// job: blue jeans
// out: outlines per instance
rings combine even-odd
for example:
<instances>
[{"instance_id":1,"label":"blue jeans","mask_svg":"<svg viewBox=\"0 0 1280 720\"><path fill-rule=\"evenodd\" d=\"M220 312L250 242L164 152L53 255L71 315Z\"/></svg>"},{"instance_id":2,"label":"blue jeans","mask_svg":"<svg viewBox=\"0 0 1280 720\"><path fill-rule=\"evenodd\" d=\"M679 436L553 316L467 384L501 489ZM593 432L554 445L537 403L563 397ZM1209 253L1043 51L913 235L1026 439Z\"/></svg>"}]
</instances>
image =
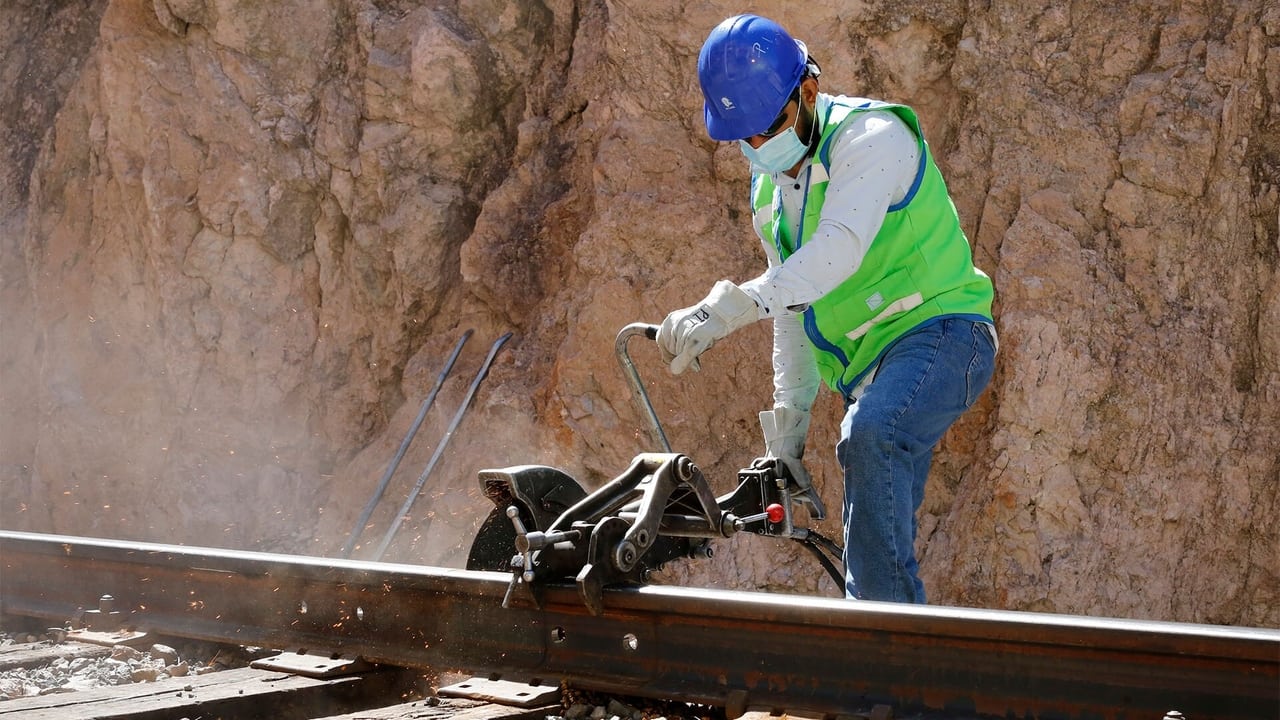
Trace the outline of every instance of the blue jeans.
<instances>
[{"instance_id":1,"label":"blue jeans","mask_svg":"<svg viewBox=\"0 0 1280 720\"><path fill-rule=\"evenodd\" d=\"M993 376L995 350L993 339L985 325L960 318L944 318L911 331L891 345L881 359L876 375L857 401L848 400L836 452L845 477L845 497L843 511L847 598L918 603L927 602L914 550L917 527L916 512L922 502L934 447L952 423L973 404Z\"/></svg>"}]
</instances>

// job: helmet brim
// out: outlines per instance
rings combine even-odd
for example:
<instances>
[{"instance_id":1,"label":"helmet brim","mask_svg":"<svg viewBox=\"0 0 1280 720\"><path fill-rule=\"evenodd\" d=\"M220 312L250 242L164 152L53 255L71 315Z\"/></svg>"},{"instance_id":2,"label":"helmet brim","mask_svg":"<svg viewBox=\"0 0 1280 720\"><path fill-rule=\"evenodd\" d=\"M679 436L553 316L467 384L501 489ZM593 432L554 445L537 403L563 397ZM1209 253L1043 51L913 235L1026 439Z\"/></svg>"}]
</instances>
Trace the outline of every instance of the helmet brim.
<instances>
[{"instance_id":1,"label":"helmet brim","mask_svg":"<svg viewBox=\"0 0 1280 720\"><path fill-rule=\"evenodd\" d=\"M769 128L767 124L762 127L757 127L757 123L753 123L742 120L729 120L715 114L708 103L704 101L704 121L708 134L713 140L722 142L742 140L758 134Z\"/></svg>"}]
</instances>

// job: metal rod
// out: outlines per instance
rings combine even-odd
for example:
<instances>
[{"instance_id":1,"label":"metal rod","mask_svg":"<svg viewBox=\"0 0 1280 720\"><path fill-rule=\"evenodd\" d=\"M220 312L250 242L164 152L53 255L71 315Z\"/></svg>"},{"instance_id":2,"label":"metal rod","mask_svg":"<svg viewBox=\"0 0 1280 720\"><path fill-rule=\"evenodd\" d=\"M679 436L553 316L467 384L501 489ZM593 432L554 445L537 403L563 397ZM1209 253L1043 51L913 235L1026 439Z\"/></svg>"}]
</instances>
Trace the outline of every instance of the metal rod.
<instances>
[{"instance_id":1,"label":"metal rod","mask_svg":"<svg viewBox=\"0 0 1280 720\"><path fill-rule=\"evenodd\" d=\"M399 447L394 457L382 477L375 491L366 504L347 541L341 552L342 558L350 558L352 552L358 539L385 491L391 478L405 455L408 448L423 422L437 395L456 362L465 343L474 331L468 328L463 334L440 372L432 389L422 405L418 414Z\"/></svg>"},{"instance_id":2,"label":"metal rod","mask_svg":"<svg viewBox=\"0 0 1280 720\"><path fill-rule=\"evenodd\" d=\"M642 323L634 323L624 327L619 333L615 342L615 351L622 365L626 377L635 397L639 400L651 427L655 439L666 453L672 452L671 447L639 376L638 372L628 353L627 342L631 336L642 334L649 339L656 339L659 326Z\"/></svg>"},{"instance_id":3,"label":"metal rod","mask_svg":"<svg viewBox=\"0 0 1280 720\"><path fill-rule=\"evenodd\" d=\"M410 494L394 518L372 559L377 560L381 559L426 482L469 406L480 383L486 375L499 349L513 335L509 331L495 341L481 367L474 378L463 401L454 416L445 434L441 439L427 465L417 480Z\"/></svg>"}]
</instances>

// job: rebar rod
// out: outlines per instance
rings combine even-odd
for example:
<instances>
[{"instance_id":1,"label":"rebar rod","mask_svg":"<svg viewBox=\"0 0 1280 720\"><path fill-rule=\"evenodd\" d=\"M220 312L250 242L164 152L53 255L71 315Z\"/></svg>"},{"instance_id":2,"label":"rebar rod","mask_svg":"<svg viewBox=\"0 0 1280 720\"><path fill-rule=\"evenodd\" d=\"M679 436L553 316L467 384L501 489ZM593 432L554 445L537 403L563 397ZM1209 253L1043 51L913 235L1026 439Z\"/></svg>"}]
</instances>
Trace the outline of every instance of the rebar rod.
<instances>
[{"instance_id":1,"label":"rebar rod","mask_svg":"<svg viewBox=\"0 0 1280 720\"><path fill-rule=\"evenodd\" d=\"M372 559L380 561L420 493L470 404L479 385L486 375L499 349L513 335L509 331L495 341L481 367L474 378L463 400L445 433L438 444L432 456L385 534Z\"/></svg>"},{"instance_id":2,"label":"rebar rod","mask_svg":"<svg viewBox=\"0 0 1280 720\"><path fill-rule=\"evenodd\" d=\"M358 540L387 487L392 476L398 467L452 369L465 343L474 331L468 328L463 334L440 372L432 389L420 408L419 412L382 477L375 491L366 504L348 539L341 552L342 558L349 558Z\"/></svg>"}]
</instances>

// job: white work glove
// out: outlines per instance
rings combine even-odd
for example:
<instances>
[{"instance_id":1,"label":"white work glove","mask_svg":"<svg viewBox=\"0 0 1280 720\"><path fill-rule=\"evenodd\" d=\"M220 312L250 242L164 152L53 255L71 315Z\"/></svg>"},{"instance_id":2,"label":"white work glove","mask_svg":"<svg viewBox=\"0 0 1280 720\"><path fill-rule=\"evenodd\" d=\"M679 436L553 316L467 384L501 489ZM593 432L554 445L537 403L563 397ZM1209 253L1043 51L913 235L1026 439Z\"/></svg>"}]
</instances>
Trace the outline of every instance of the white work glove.
<instances>
[{"instance_id":1,"label":"white work glove","mask_svg":"<svg viewBox=\"0 0 1280 720\"><path fill-rule=\"evenodd\" d=\"M794 484L791 488L793 500L806 506L814 520L825 520L826 510L802 462L805 442L810 422L810 413L786 406L777 406L773 410L761 412L759 416L765 443L766 458L775 458L788 468Z\"/></svg>"},{"instance_id":2,"label":"white work glove","mask_svg":"<svg viewBox=\"0 0 1280 720\"><path fill-rule=\"evenodd\" d=\"M753 299L732 282L722 280L717 282L706 298L697 305L671 312L660 326L656 339L664 362L669 363L671 373L679 375L688 367L699 370L698 357L720 339L759 318L757 307Z\"/></svg>"}]
</instances>

